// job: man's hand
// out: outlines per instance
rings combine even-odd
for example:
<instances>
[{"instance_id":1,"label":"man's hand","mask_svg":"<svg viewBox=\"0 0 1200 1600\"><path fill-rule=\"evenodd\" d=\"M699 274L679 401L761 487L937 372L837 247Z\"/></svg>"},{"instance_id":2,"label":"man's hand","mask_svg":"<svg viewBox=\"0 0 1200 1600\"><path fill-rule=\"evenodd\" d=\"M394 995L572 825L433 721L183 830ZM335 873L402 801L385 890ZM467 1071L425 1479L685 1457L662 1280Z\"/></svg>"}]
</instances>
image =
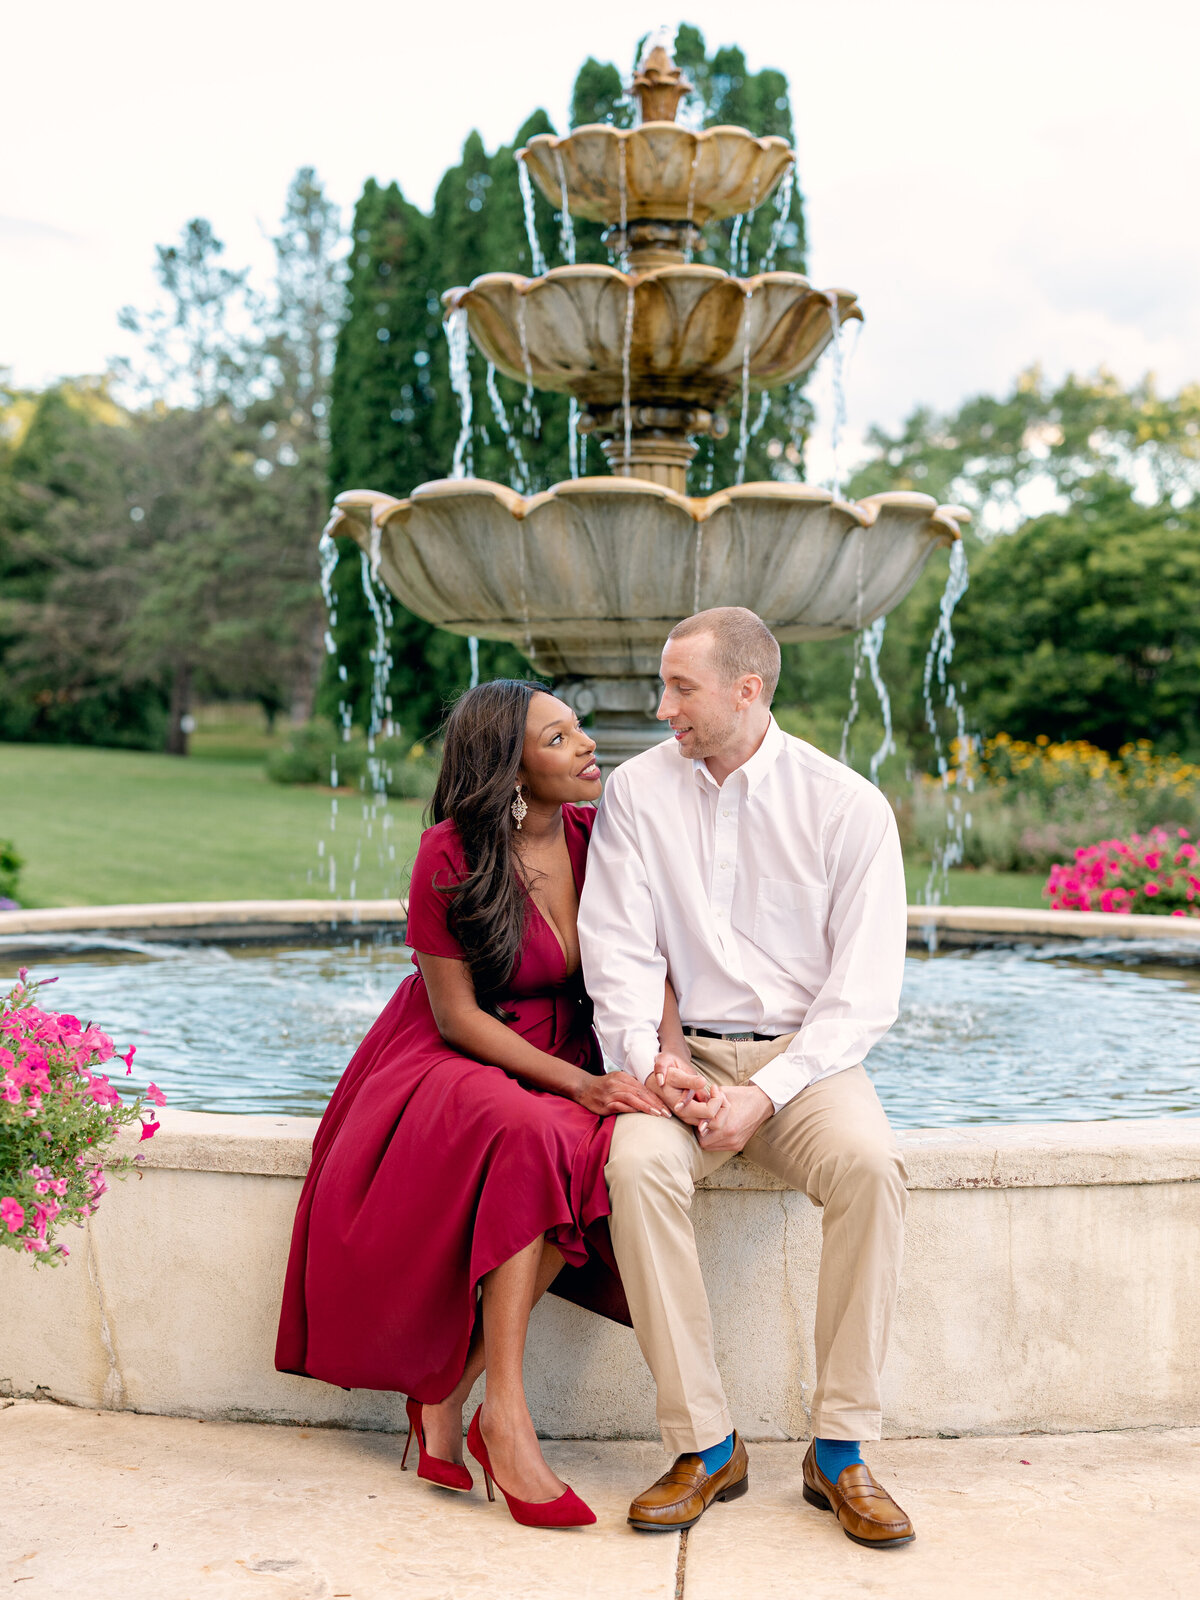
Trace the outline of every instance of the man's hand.
<instances>
[{"instance_id":1,"label":"man's hand","mask_svg":"<svg viewBox=\"0 0 1200 1600\"><path fill-rule=\"evenodd\" d=\"M679 1115L696 1101L706 1103L712 1091L708 1082L692 1064L691 1059L667 1050L656 1055L654 1065L645 1082L646 1088L656 1094L666 1108L674 1114Z\"/></svg>"},{"instance_id":2,"label":"man's hand","mask_svg":"<svg viewBox=\"0 0 1200 1600\"><path fill-rule=\"evenodd\" d=\"M722 1102L705 1118L707 1126L699 1129L697 1136L702 1149L716 1151L740 1151L774 1113L774 1105L769 1096L754 1083L741 1086L732 1086L718 1092Z\"/></svg>"}]
</instances>

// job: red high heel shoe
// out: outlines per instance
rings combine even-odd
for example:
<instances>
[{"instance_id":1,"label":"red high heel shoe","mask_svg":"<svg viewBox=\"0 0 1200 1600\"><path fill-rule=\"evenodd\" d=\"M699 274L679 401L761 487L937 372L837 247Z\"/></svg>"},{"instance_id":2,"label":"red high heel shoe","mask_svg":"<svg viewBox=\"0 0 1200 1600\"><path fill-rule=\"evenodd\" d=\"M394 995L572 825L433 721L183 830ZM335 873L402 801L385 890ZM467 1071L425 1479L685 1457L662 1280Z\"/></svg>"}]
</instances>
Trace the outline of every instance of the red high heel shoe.
<instances>
[{"instance_id":1,"label":"red high heel shoe","mask_svg":"<svg viewBox=\"0 0 1200 1600\"><path fill-rule=\"evenodd\" d=\"M406 1470L407 1458L414 1436L417 1440L419 1457L417 1473L418 1477L448 1489L460 1492L468 1492L473 1486L473 1480L469 1471L464 1464L446 1461L427 1453L422 1422L422 1404L407 1398L405 1407L409 1422L409 1432L401 1464L401 1471Z\"/></svg>"},{"instance_id":2,"label":"red high heel shoe","mask_svg":"<svg viewBox=\"0 0 1200 1600\"><path fill-rule=\"evenodd\" d=\"M512 1516L519 1524L531 1527L574 1527L594 1524L597 1519L589 1507L568 1487L561 1496L551 1502L527 1503L510 1494L497 1481ZM481 1433L479 1406L472 1419L467 1434L467 1448L483 1470L489 1501L494 1501L492 1486L496 1481L491 1470L489 1455Z\"/></svg>"}]
</instances>

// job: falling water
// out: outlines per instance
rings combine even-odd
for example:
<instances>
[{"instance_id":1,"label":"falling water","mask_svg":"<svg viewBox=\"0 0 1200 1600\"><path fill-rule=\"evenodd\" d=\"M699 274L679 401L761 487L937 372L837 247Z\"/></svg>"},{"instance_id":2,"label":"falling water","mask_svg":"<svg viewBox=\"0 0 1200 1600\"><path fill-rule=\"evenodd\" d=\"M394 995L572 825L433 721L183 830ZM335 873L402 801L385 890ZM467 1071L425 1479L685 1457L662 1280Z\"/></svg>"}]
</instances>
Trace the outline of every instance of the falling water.
<instances>
[{"instance_id":1,"label":"falling water","mask_svg":"<svg viewBox=\"0 0 1200 1600\"><path fill-rule=\"evenodd\" d=\"M948 870L963 860L965 828L967 824L962 795L974 791L969 768L969 742L966 735L965 710L961 697L965 685L947 679L955 644L952 623L954 609L966 591L969 581L965 548L960 539L951 548L947 580L939 606L939 614L925 660L923 676L923 694L926 723L933 738L938 774L946 802L945 831L940 846L934 849L924 893L924 904L938 904L948 886ZM935 703L935 679L945 707L955 718L953 792L951 788L951 767L942 742Z\"/></svg>"},{"instance_id":2,"label":"falling water","mask_svg":"<svg viewBox=\"0 0 1200 1600\"><path fill-rule=\"evenodd\" d=\"M694 251L692 242L693 238L695 191L696 191L698 168L701 150L700 142L697 138L691 163L686 214L687 229L684 259L686 263L692 263Z\"/></svg>"},{"instance_id":3,"label":"falling water","mask_svg":"<svg viewBox=\"0 0 1200 1600\"><path fill-rule=\"evenodd\" d=\"M519 600L523 627L523 649L531 661L536 660L536 653L531 634L531 624L528 600L525 519L517 519Z\"/></svg>"},{"instance_id":4,"label":"falling water","mask_svg":"<svg viewBox=\"0 0 1200 1600\"><path fill-rule=\"evenodd\" d=\"M525 416L525 433L536 438L540 434L541 420L535 397L532 366L526 326L526 303L523 296L518 295L516 318L522 363L525 376L525 388L521 407ZM526 475L532 485L532 476L527 467Z\"/></svg>"},{"instance_id":5,"label":"falling water","mask_svg":"<svg viewBox=\"0 0 1200 1600\"><path fill-rule=\"evenodd\" d=\"M578 479L580 475L580 441L578 431L579 406L575 397L571 395L568 408L568 449L571 479Z\"/></svg>"},{"instance_id":6,"label":"falling water","mask_svg":"<svg viewBox=\"0 0 1200 1600\"><path fill-rule=\"evenodd\" d=\"M631 281L627 290L626 310L622 354L622 401L624 432L624 453L623 460L625 476L630 476L632 421L631 398L631 354L635 301L634 287Z\"/></svg>"},{"instance_id":7,"label":"falling water","mask_svg":"<svg viewBox=\"0 0 1200 1600\"><path fill-rule=\"evenodd\" d=\"M495 419L503 435L512 458L510 469L510 487L520 493L529 493L531 489L531 477L517 436L511 425L496 382L496 369L489 360L486 371L486 389Z\"/></svg>"},{"instance_id":8,"label":"falling water","mask_svg":"<svg viewBox=\"0 0 1200 1600\"><path fill-rule=\"evenodd\" d=\"M841 323L839 298L836 291L830 291L829 313L832 331L832 373L833 401L830 444L832 461L832 469L830 487L835 499L841 499L843 489L839 459L839 450L846 423L843 358L841 340Z\"/></svg>"},{"instance_id":9,"label":"falling water","mask_svg":"<svg viewBox=\"0 0 1200 1600\"><path fill-rule=\"evenodd\" d=\"M468 636L468 645L470 664L470 678L469 687L473 689L478 686L480 679L479 644L479 639L475 636Z\"/></svg>"},{"instance_id":10,"label":"falling water","mask_svg":"<svg viewBox=\"0 0 1200 1600\"><path fill-rule=\"evenodd\" d=\"M795 176L794 166L789 166L782 179L776 197L776 215L769 238L767 251L760 266L760 273L772 270L789 217L794 186Z\"/></svg>"},{"instance_id":11,"label":"falling water","mask_svg":"<svg viewBox=\"0 0 1200 1600\"><path fill-rule=\"evenodd\" d=\"M744 214L740 213L735 217L730 236L730 273L737 275L740 256L740 238L744 220Z\"/></svg>"},{"instance_id":12,"label":"falling water","mask_svg":"<svg viewBox=\"0 0 1200 1600\"><path fill-rule=\"evenodd\" d=\"M519 159L517 164L520 189L523 203L525 224L531 259L531 276L538 277L546 273L546 262L537 236L533 187L525 160Z\"/></svg>"},{"instance_id":13,"label":"falling water","mask_svg":"<svg viewBox=\"0 0 1200 1600\"><path fill-rule=\"evenodd\" d=\"M861 633L862 652L867 661L880 709L884 731L881 743L870 759L869 774L871 781L878 785L880 771L884 762L896 749L894 736L890 696L883 678L880 663L881 650L886 626L886 616L881 616Z\"/></svg>"},{"instance_id":14,"label":"falling water","mask_svg":"<svg viewBox=\"0 0 1200 1600\"><path fill-rule=\"evenodd\" d=\"M458 398L460 413L460 430L454 451L451 477L473 476L472 419L473 402L469 366L469 348L468 313L464 306L451 311L444 324L449 350L449 366L452 389Z\"/></svg>"},{"instance_id":15,"label":"falling water","mask_svg":"<svg viewBox=\"0 0 1200 1600\"><path fill-rule=\"evenodd\" d=\"M750 246L752 230L756 214L759 179L756 171L753 182L750 207L741 236L741 244L740 259L735 269L743 277L748 275L749 271Z\"/></svg>"},{"instance_id":16,"label":"falling water","mask_svg":"<svg viewBox=\"0 0 1200 1600\"><path fill-rule=\"evenodd\" d=\"M751 347L750 308L754 289L746 289L744 299L742 377L741 411L739 431L739 441L736 452L737 470L736 481L739 485L744 482L749 441L749 392Z\"/></svg>"},{"instance_id":17,"label":"falling water","mask_svg":"<svg viewBox=\"0 0 1200 1600\"><path fill-rule=\"evenodd\" d=\"M568 191L564 164L560 151L556 148L554 152L561 197L560 228L560 252L567 263L573 265L576 261L576 243L572 219L568 203Z\"/></svg>"},{"instance_id":18,"label":"falling water","mask_svg":"<svg viewBox=\"0 0 1200 1600\"><path fill-rule=\"evenodd\" d=\"M627 152L625 139L620 137L618 146L619 152L619 221L622 243L620 264L621 270L627 272L629 268L627 227L628 223L627 212Z\"/></svg>"}]
</instances>

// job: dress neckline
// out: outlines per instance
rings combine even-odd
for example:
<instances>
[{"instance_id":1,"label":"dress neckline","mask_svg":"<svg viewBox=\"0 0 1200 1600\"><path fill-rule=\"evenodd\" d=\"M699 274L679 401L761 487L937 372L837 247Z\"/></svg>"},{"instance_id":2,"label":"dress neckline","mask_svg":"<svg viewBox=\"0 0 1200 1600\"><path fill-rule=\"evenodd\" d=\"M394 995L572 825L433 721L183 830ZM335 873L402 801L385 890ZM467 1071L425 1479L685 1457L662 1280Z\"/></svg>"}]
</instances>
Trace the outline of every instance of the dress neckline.
<instances>
[{"instance_id":1,"label":"dress neckline","mask_svg":"<svg viewBox=\"0 0 1200 1600\"><path fill-rule=\"evenodd\" d=\"M586 831L578 827L572 813L564 805L563 812L564 832L577 900L577 911L582 892L586 855L585 849L587 836ZM536 915L546 929L558 951L564 976L568 978L576 975L568 971L565 947L556 929L538 905L531 891L526 889L527 898ZM577 974L581 967L576 969Z\"/></svg>"}]
</instances>

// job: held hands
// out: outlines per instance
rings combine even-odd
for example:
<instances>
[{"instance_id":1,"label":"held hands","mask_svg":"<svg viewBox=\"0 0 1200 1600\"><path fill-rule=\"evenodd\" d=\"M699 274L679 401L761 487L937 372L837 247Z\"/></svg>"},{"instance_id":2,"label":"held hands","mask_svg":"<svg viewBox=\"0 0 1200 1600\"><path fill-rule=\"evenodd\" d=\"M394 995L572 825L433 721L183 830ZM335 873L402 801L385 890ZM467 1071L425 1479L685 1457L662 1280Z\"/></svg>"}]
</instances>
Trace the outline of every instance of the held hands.
<instances>
[{"instance_id":1,"label":"held hands","mask_svg":"<svg viewBox=\"0 0 1200 1600\"><path fill-rule=\"evenodd\" d=\"M754 1083L714 1091L721 1097L722 1104L714 1108L710 1105L706 1123L697 1129L698 1141L703 1149L715 1151L740 1151L774 1113L775 1107L769 1096Z\"/></svg>"},{"instance_id":2,"label":"held hands","mask_svg":"<svg viewBox=\"0 0 1200 1600\"><path fill-rule=\"evenodd\" d=\"M654 1066L646 1081L646 1087L654 1092L669 1112L695 1129L706 1129L713 1115L724 1105L725 1091L711 1085L691 1063L690 1059L671 1051L662 1051L656 1056Z\"/></svg>"},{"instance_id":3,"label":"held hands","mask_svg":"<svg viewBox=\"0 0 1200 1600\"><path fill-rule=\"evenodd\" d=\"M584 1074L584 1080L573 1097L577 1103L597 1115L602 1116L633 1112L640 1112L658 1116L670 1116L669 1112L658 1097L641 1084L632 1074L624 1071L616 1071L601 1075Z\"/></svg>"}]
</instances>

